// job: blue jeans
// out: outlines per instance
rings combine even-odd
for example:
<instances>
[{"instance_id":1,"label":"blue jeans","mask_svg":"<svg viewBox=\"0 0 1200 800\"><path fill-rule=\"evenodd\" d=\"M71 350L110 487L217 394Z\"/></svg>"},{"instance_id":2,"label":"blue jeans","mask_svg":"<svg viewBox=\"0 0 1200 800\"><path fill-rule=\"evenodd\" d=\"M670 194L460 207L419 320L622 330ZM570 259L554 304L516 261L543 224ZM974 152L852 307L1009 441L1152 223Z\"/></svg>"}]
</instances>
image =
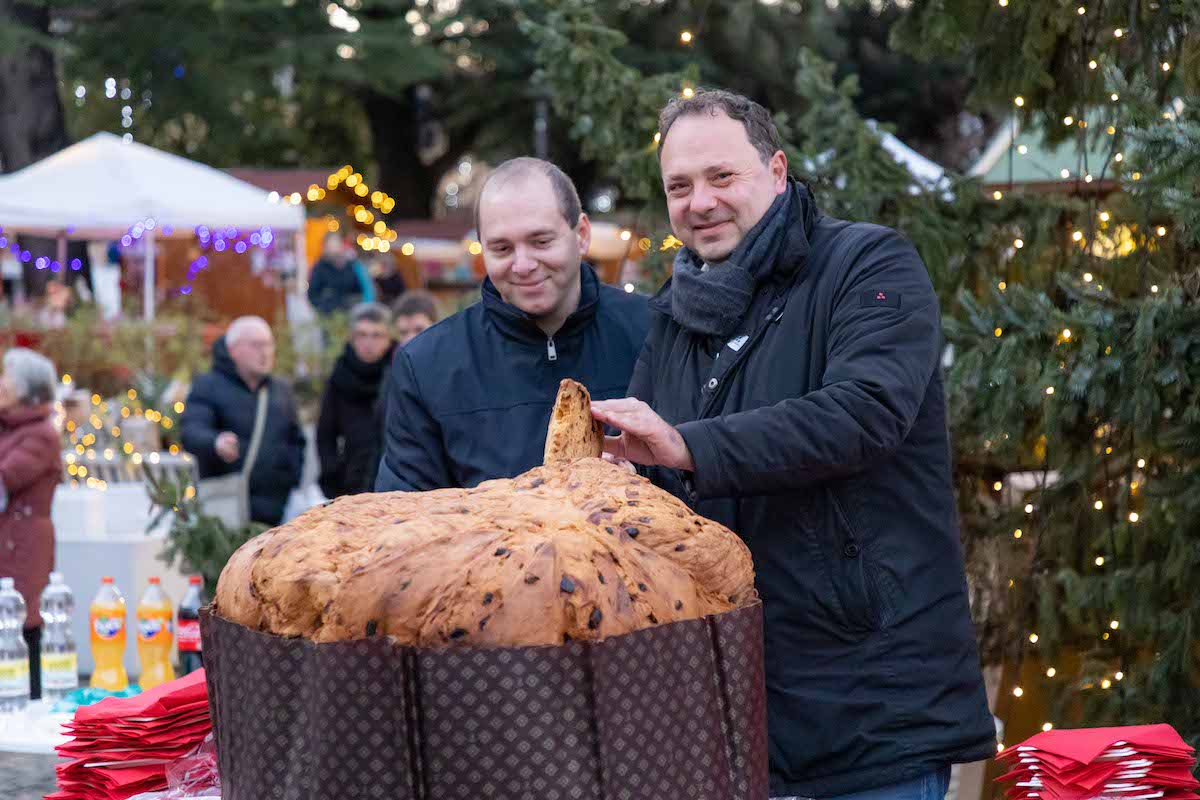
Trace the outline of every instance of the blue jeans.
<instances>
[{"instance_id":1,"label":"blue jeans","mask_svg":"<svg viewBox=\"0 0 1200 800\"><path fill-rule=\"evenodd\" d=\"M821 799L822 800L943 800L948 789L950 774L950 766L945 766L904 782L858 792ZM802 800L799 798L777 798L774 800Z\"/></svg>"}]
</instances>

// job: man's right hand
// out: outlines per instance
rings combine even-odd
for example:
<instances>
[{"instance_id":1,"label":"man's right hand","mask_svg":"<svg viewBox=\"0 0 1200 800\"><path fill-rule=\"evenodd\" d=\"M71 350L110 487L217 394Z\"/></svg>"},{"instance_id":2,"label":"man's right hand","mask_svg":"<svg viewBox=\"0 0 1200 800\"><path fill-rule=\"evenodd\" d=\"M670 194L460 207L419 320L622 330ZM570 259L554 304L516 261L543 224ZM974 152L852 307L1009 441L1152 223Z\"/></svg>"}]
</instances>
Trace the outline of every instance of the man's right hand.
<instances>
[{"instance_id":1,"label":"man's right hand","mask_svg":"<svg viewBox=\"0 0 1200 800\"><path fill-rule=\"evenodd\" d=\"M227 431L219 434L216 439L214 447L216 453L221 459L227 463L232 463L236 461L239 456L240 449L237 435L231 432Z\"/></svg>"}]
</instances>

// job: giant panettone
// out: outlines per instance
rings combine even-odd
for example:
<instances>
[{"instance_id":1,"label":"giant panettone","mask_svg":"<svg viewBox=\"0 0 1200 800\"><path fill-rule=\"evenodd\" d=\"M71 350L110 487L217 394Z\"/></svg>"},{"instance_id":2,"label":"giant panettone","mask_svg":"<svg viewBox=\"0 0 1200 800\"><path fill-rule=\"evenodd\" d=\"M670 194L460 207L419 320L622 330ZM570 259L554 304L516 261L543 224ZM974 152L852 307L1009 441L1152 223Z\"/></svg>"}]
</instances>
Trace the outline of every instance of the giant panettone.
<instances>
[{"instance_id":1,"label":"giant panettone","mask_svg":"<svg viewBox=\"0 0 1200 800\"><path fill-rule=\"evenodd\" d=\"M568 640L605 638L661 624L717 614L756 601L752 560L744 543L728 529L696 514L681 501L621 467L594 457L545 464L513 479L487 481L474 488L412 493L367 494L343 497L249 541L238 550L222 573L216 590L215 613L255 630L325 642L386 635L398 644L434 647L447 645L494 646L556 645ZM578 429L592 431L587 402L582 403L589 422Z\"/></svg>"}]
</instances>

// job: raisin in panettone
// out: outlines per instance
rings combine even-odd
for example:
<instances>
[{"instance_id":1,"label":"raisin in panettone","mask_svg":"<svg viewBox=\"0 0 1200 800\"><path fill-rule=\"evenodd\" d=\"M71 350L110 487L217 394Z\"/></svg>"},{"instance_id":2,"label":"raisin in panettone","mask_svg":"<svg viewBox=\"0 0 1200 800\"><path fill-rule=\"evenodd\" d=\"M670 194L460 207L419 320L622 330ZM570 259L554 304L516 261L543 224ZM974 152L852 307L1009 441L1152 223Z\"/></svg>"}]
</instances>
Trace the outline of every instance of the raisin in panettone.
<instances>
[{"instance_id":1,"label":"raisin in panettone","mask_svg":"<svg viewBox=\"0 0 1200 800\"><path fill-rule=\"evenodd\" d=\"M386 634L400 644L433 647L454 643L487 646L555 645L567 639L599 639L665 623L716 614L757 600L750 551L733 532L692 512L683 502L624 469L595 457L550 463L515 478L485 482L474 488L412 493L367 494L344 497L245 543L227 564L217 585L215 610L225 618L257 630L327 642Z\"/></svg>"}]
</instances>

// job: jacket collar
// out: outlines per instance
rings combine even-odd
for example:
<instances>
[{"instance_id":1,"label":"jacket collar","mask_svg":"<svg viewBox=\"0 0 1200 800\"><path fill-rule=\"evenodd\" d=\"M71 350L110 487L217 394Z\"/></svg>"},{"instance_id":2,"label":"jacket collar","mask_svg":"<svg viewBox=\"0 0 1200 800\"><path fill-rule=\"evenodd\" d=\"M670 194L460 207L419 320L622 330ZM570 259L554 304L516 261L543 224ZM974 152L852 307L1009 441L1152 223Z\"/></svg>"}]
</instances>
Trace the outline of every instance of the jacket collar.
<instances>
[{"instance_id":1,"label":"jacket collar","mask_svg":"<svg viewBox=\"0 0 1200 800\"><path fill-rule=\"evenodd\" d=\"M531 316L503 300L490 278L485 278L481 292L481 301L488 318L507 336L525 342L544 344L547 337ZM581 266L581 288L579 305L555 334L555 338L566 338L579 334L594 318L599 306L600 282L592 266L585 262Z\"/></svg>"},{"instance_id":2,"label":"jacket collar","mask_svg":"<svg viewBox=\"0 0 1200 800\"><path fill-rule=\"evenodd\" d=\"M16 406L0 413L0 429L14 429L29 424L46 420L50 414L50 407L47 403L30 406Z\"/></svg>"}]
</instances>

